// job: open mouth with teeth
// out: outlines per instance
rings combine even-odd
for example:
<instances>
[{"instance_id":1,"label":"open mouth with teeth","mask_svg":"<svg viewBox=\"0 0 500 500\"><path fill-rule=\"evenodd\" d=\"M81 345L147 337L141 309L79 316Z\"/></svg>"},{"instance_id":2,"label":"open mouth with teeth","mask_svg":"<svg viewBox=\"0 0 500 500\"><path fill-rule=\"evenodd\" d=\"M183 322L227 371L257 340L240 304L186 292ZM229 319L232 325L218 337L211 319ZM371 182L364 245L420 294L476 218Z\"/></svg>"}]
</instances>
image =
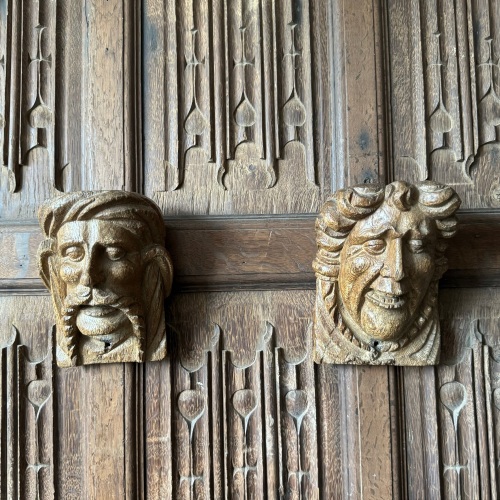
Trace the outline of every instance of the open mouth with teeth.
<instances>
[{"instance_id":1,"label":"open mouth with teeth","mask_svg":"<svg viewBox=\"0 0 500 500\"><path fill-rule=\"evenodd\" d=\"M389 294L379 291L373 289L366 293L366 298L376 305L377 305L386 309L396 309L400 308L404 306L406 302L405 295L397 295Z\"/></svg>"}]
</instances>

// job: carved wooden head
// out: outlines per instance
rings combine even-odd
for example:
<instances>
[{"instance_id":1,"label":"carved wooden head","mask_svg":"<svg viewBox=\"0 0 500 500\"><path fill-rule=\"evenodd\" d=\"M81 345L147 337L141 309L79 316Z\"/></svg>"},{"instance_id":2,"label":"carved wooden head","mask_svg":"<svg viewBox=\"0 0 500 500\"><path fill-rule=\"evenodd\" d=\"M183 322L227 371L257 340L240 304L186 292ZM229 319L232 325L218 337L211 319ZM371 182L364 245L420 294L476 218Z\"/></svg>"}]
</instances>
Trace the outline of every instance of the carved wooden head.
<instances>
[{"instance_id":1,"label":"carved wooden head","mask_svg":"<svg viewBox=\"0 0 500 500\"><path fill-rule=\"evenodd\" d=\"M314 328L316 361L336 363L420 365L434 364L438 361L440 344L437 299L438 281L448 266L444 253L446 246L445 239L454 235L457 223L454 214L460 205L460 199L452 188L430 181L423 182L413 185L398 181L383 188L375 185L364 185L337 191L324 205L316 223L318 251L313 265L317 278L317 291Z\"/></svg>"},{"instance_id":2,"label":"carved wooden head","mask_svg":"<svg viewBox=\"0 0 500 500\"><path fill-rule=\"evenodd\" d=\"M134 361L138 362L162 359L166 353L165 327L163 302L171 287L173 272L171 260L164 246L165 230L160 210L152 201L138 194L115 191L97 192L73 192L45 202L39 209L40 223L46 239L41 243L38 253L39 270L42 279L52 295L57 325L57 364L62 367L86 364Z\"/></svg>"}]
</instances>

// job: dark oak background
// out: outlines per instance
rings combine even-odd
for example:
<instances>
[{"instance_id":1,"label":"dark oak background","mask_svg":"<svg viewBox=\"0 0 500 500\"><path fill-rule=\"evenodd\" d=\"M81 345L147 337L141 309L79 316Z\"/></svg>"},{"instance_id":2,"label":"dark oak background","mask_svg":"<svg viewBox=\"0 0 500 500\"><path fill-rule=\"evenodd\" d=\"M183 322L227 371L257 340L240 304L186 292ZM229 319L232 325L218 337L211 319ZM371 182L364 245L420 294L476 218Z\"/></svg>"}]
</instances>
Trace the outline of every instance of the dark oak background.
<instances>
[{"instance_id":1,"label":"dark oak background","mask_svg":"<svg viewBox=\"0 0 500 500\"><path fill-rule=\"evenodd\" d=\"M44 499L121 498L423 498L496 498L499 490L500 442L500 1L496 0L308 0L22 0L0 0L0 422L0 498ZM310 265L315 251L314 216L327 194L348 184L427 178L452 184L462 197L461 228L449 250L450 268L439 291L444 344L441 366L424 368L315 366L310 359L310 324L314 298L314 278ZM160 363L100 365L57 370L53 361L53 316L50 300L37 276L35 254L41 236L36 221L37 205L60 191L117 188L146 193L163 209L176 272L175 292L167 304L169 358Z\"/></svg>"}]
</instances>

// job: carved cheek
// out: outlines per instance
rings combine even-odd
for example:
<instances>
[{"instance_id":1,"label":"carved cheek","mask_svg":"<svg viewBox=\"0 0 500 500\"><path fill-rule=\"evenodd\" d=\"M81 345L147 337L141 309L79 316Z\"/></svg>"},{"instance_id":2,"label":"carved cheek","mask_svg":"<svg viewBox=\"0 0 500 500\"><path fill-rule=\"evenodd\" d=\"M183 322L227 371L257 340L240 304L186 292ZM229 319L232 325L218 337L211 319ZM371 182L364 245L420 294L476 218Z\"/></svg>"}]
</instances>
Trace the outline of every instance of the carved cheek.
<instances>
[{"instance_id":1,"label":"carved cheek","mask_svg":"<svg viewBox=\"0 0 500 500\"><path fill-rule=\"evenodd\" d=\"M368 255L365 253L361 253L356 256L347 260L345 268L346 268L343 287L345 291L345 298L348 299L352 296L352 300L357 301L367 285L372 282L382 264L376 257Z\"/></svg>"},{"instance_id":2,"label":"carved cheek","mask_svg":"<svg viewBox=\"0 0 500 500\"><path fill-rule=\"evenodd\" d=\"M406 264L409 269L409 275L415 280L422 282L429 281L433 274L434 268L434 262L432 256L424 252L419 254L414 255L412 259Z\"/></svg>"},{"instance_id":3,"label":"carved cheek","mask_svg":"<svg viewBox=\"0 0 500 500\"><path fill-rule=\"evenodd\" d=\"M106 281L109 287L113 287L113 285L130 290L135 290L139 288L141 284L140 267L141 266L135 265L128 261L121 261L117 262L114 262L107 267L106 274Z\"/></svg>"},{"instance_id":4,"label":"carved cheek","mask_svg":"<svg viewBox=\"0 0 500 500\"><path fill-rule=\"evenodd\" d=\"M352 260L351 267L351 272L353 276L357 276L364 273L374 265L373 259L366 255L359 255Z\"/></svg>"},{"instance_id":5,"label":"carved cheek","mask_svg":"<svg viewBox=\"0 0 500 500\"><path fill-rule=\"evenodd\" d=\"M78 283L81 274L81 270L80 266L73 264L63 262L60 267L59 275L63 281L70 284L74 283Z\"/></svg>"}]
</instances>

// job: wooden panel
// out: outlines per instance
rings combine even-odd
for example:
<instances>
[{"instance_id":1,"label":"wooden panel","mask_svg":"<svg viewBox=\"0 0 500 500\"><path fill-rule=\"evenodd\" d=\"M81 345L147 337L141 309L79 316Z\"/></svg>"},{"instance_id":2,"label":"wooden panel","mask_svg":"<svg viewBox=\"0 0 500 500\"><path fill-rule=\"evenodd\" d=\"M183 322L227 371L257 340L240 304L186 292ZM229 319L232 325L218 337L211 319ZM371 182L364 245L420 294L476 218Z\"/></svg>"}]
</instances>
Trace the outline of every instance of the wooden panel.
<instances>
[{"instance_id":1,"label":"wooden panel","mask_svg":"<svg viewBox=\"0 0 500 500\"><path fill-rule=\"evenodd\" d=\"M449 249L450 265L443 287L500 285L499 208L499 9L497 0L412 0L369 2L271 0L194 2L190 0L52 2L4 0L0 7L0 287L1 497L46 498L230 498L235 497L348 498L494 498L498 489L500 394L498 289L442 289L443 365L424 369L314 366L309 358L309 324L313 303L314 214L326 195L339 187L356 182L430 178L451 183L464 199L461 230ZM38 202L61 191L93 188L143 190L162 205L177 271L177 290L167 309L169 321L169 359L159 363L52 371L51 306L48 297L32 297L40 291L34 257L40 238L34 218ZM254 213L264 217L235 217Z\"/></svg>"},{"instance_id":2,"label":"wooden panel","mask_svg":"<svg viewBox=\"0 0 500 500\"><path fill-rule=\"evenodd\" d=\"M56 76L56 184L59 190L136 189L140 184L140 148L137 141L140 136L139 114L140 88L137 71L139 45L135 43L140 37L138 8L118 0L105 2L91 1L82 5L78 2L57 2L57 29L58 69Z\"/></svg>"},{"instance_id":3,"label":"wooden panel","mask_svg":"<svg viewBox=\"0 0 500 500\"><path fill-rule=\"evenodd\" d=\"M393 490L390 456L393 436L390 419L393 404L383 380L388 381L388 368L372 368L314 366L309 356L310 342L309 326L314 293L297 291L276 293L199 294L179 295L172 302L169 315L175 351L171 351L171 361L152 365L147 370L147 386L156 387L159 394L169 390L165 383L170 381L173 394L170 399L178 402L173 412L178 412L178 437L171 442L168 433L169 426L164 421L170 413L168 398L147 399L148 429L147 449L154 446L156 464L159 459L158 450L162 450L163 464L173 463L173 472L150 467L148 479L154 487L152 497L157 499L159 491L183 498L191 493L196 497L208 489L210 497L230 497L237 492L251 494L263 486L269 498L287 495L298 498L298 485L302 488L302 498L312 498L331 492L343 492L355 497L388 498ZM202 463L190 487L185 477L191 463L190 452ZM209 474L210 457L198 451L197 439L209 441L214 470ZM204 425L205 418L209 426L216 425L211 434L197 438L196 430ZM258 421L266 415L260 431L251 427L252 419ZM226 448L230 454L226 462L219 454ZM247 483L238 473L247 466ZM311 402L317 398L318 422ZM254 440L252 432L262 432L262 438ZM245 457L245 453L255 453L257 467L250 456ZM332 370L338 371L341 376L331 379ZM169 463L170 441L174 459ZM330 467L331 462L339 465L336 471ZM264 457L260 447L265 445L267 452ZM317 474L323 479L318 489ZM174 380L168 377L173 367ZM323 445L316 449L317 438ZM177 359L182 367L174 368Z\"/></svg>"},{"instance_id":4,"label":"wooden panel","mask_svg":"<svg viewBox=\"0 0 500 500\"><path fill-rule=\"evenodd\" d=\"M346 182L374 182L385 178L385 143L386 102L383 73L383 13L379 6L368 1L361 5L308 2L293 2L289 0L228 3L224 0L212 4L150 0L145 5L144 88L147 97L144 110L145 150L145 193L154 198L168 215L179 214L295 213L317 211L321 198ZM360 38L359 29L370 34Z\"/></svg>"},{"instance_id":5,"label":"wooden panel","mask_svg":"<svg viewBox=\"0 0 500 500\"><path fill-rule=\"evenodd\" d=\"M170 328L169 344L171 356L170 361L149 365L146 372L146 387L158 387L158 392L171 391L170 398L146 398L147 432L146 454L150 456L149 449L154 450L153 463L165 463L167 468L148 467L147 487L153 498L159 498L159 492L176 498L209 497L231 497L277 498L286 495L296 498L318 498L318 474L314 376L313 365L308 358L309 312L312 305L310 292L285 292L278 294L249 292L234 294L199 294L179 295L171 303L169 318ZM172 442L168 433L169 426L158 418L172 418ZM173 470L166 472L171 462ZM245 307L251 301L253 308Z\"/></svg>"},{"instance_id":6,"label":"wooden panel","mask_svg":"<svg viewBox=\"0 0 500 500\"><path fill-rule=\"evenodd\" d=\"M2 123L2 143L3 159L0 186L1 218L20 225L20 234L2 234L1 244L15 244L18 250L15 259L6 256L18 270L16 277L29 280L30 266L34 264L37 243L30 235L38 206L44 199L61 191L84 189L138 189L141 183L140 134L140 5L119 0L80 2L43 2L29 0L22 2L2 2L0 13L0 113L5 119ZM53 378L43 364L35 366L18 358L17 365L27 369L14 380L21 388L12 410L18 413L20 440L26 435L26 443L19 441L18 471L12 476L20 498L52 498L54 489L61 498L98 498L105 492L115 498L139 498L143 491L142 440L142 368L114 365L109 370L94 366L84 370L56 371L54 375L54 415L47 410L37 425L27 413L41 396L32 389L33 369L40 376ZM28 344L27 359L37 359L36 349L21 335L37 335L45 341L49 336L36 330L37 321L33 317L49 321L51 304L46 298L18 297L2 302L2 320L16 324L21 336L20 344ZM56 453L42 441L53 434L58 436ZM42 422L46 436L39 436L40 451L34 437ZM18 320L18 312L30 307L30 313ZM12 327L2 324L1 336ZM1 276L7 276L8 270L2 266ZM29 393L26 401L24 382Z\"/></svg>"},{"instance_id":7,"label":"wooden panel","mask_svg":"<svg viewBox=\"0 0 500 500\"><path fill-rule=\"evenodd\" d=\"M141 131L137 124L140 98L137 78L130 78L137 72L138 46L132 42L136 36L139 40L137 7L127 6L118 0L107 2L87 2L84 7L77 2L41 2L37 0L18 2L9 0L2 3L0 11L0 147L2 151L2 165L0 173L0 200L2 204L1 218L34 218L40 202L62 191L82 189L136 188L140 183L140 149L136 144Z\"/></svg>"},{"instance_id":8,"label":"wooden panel","mask_svg":"<svg viewBox=\"0 0 500 500\"><path fill-rule=\"evenodd\" d=\"M496 498L498 490L498 434L500 413L498 407L498 399L500 379L498 350L500 345L499 312L498 306L500 298L498 289L477 289L473 290L442 290L440 302L443 330L443 342L442 365L437 367L415 368L402 368L404 383L402 390L405 403L406 455L408 465L408 493L424 490L424 498L492 498Z\"/></svg>"},{"instance_id":9,"label":"wooden panel","mask_svg":"<svg viewBox=\"0 0 500 500\"><path fill-rule=\"evenodd\" d=\"M54 498L55 457L54 448L54 418L53 355L52 348L53 328L49 319L40 313L41 309L33 306L49 303L48 299L25 299L24 303L11 298L4 298L0 303L1 322L0 327L0 419L1 426L0 443L2 451L0 461L0 497L5 498L34 498L47 499Z\"/></svg>"},{"instance_id":10,"label":"wooden panel","mask_svg":"<svg viewBox=\"0 0 500 500\"><path fill-rule=\"evenodd\" d=\"M363 0L355 5L343 4L333 27L335 31L340 28L344 33L341 49L345 51L344 82L343 82L345 94L341 96L346 115L345 129L347 149L342 167L345 185L379 182L384 184L387 170L386 163L388 159L385 152L386 116L385 103L382 25L382 5L371 0Z\"/></svg>"},{"instance_id":11,"label":"wooden panel","mask_svg":"<svg viewBox=\"0 0 500 500\"><path fill-rule=\"evenodd\" d=\"M470 2L466 0L413 1L392 2L388 11L391 72L391 99L393 114L393 178L414 181L428 178L452 185L464 202L462 206L476 208L500 207L500 174L492 165L498 164L500 149L498 126L500 118L500 106L497 59L500 52L499 26L500 16L496 0Z\"/></svg>"},{"instance_id":12,"label":"wooden panel","mask_svg":"<svg viewBox=\"0 0 500 500\"><path fill-rule=\"evenodd\" d=\"M145 3L144 83L147 99L144 106L145 154L145 193L157 201L166 214L277 213L312 212L319 207L319 185L329 164L318 164L313 143L314 127L312 108L315 93L311 78L311 8L308 1L298 4L289 0L245 2L216 1L212 3L186 1L152 0ZM320 36L329 36L326 30L316 32Z\"/></svg>"},{"instance_id":13,"label":"wooden panel","mask_svg":"<svg viewBox=\"0 0 500 500\"><path fill-rule=\"evenodd\" d=\"M54 124L55 102L54 68L56 63L55 36L56 9L55 2L39 2L34 0L23 2L5 0L0 8L0 146L2 153L2 162L0 168L0 200L2 217L34 217L38 204L47 197L53 196L56 192L54 185Z\"/></svg>"},{"instance_id":14,"label":"wooden panel","mask_svg":"<svg viewBox=\"0 0 500 500\"><path fill-rule=\"evenodd\" d=\"M24 483L14 483L16 475L2 474L1 488L25 488L29 499L38 483L42 498L50 498L53 487L64 498L99 497L103 491L135 498L142 480L139 475L129 475L125 485L114 477L123 475L123 461L131 460L139 467L144 459L148 498L203 496L230 497L236 492L272 496L289 495L311 498L326 494L336 497L399 498L402 476L390 463L402 451L406 465L408 497L418 496L424 484L426 497L437 498L442 491L445 498L472 497L491 498L497 486L498 435L500 412L498 405L499 378L498 357L499 336L498 290L442 290L440 305L445 329L443 339L444 364L439 367L413 368L334 366L314 366L310 357L310 321L314 292L250 292L177 295L169 304L169 359L145 366L145 450L134 442L135 431L122 443L124 400L114 372L118 370L130 384L140 384L140 374L126 373L121 365L98 366L56 371L52 390L50 369L52 362L50 319L40 313L50 307L49 298L0 298L2 345L8 346L13 322L16 326L17 345L26 344L28 349L5 347L2 358L2 391L19 401L11 363L26 382L28 401L17 413L21 428L27 428L26 436L8 425L2 428L24 440L28 454L35 453L34 440L37 405L44 424L38 436L41 467L37 484L28 464ZM9 405L2 404L1 422L10 422ZM57 463L51 451L52 439L58 444ZM9 457L22 463L14 450ZM107 400L97 397L106 388Z\"/></svg>"},{"instance_id":15,"label":"wooden panel","mask_svg":"<svg viewBox=\"0 0 500 500\"><path fill-rule=\"evenodd\" d=\"M107 368L97 365L80 369L52 370L55 365L55 354L52 350L53 322L52 314L47 314L52 306L48 297L17 297L4 297L0 300L1 392L0 419L2 423L1 443L6 462L0 461L1 473L0 490L4 498L49 499L57 492L57 498L99 498L104 490L117 498L137 498L142 487L142 444L140 437L142 397L140 376L135 375L133 365L114 364ZM58 448L54 453L53 441Z\"/></svg>"}]
</instances>

